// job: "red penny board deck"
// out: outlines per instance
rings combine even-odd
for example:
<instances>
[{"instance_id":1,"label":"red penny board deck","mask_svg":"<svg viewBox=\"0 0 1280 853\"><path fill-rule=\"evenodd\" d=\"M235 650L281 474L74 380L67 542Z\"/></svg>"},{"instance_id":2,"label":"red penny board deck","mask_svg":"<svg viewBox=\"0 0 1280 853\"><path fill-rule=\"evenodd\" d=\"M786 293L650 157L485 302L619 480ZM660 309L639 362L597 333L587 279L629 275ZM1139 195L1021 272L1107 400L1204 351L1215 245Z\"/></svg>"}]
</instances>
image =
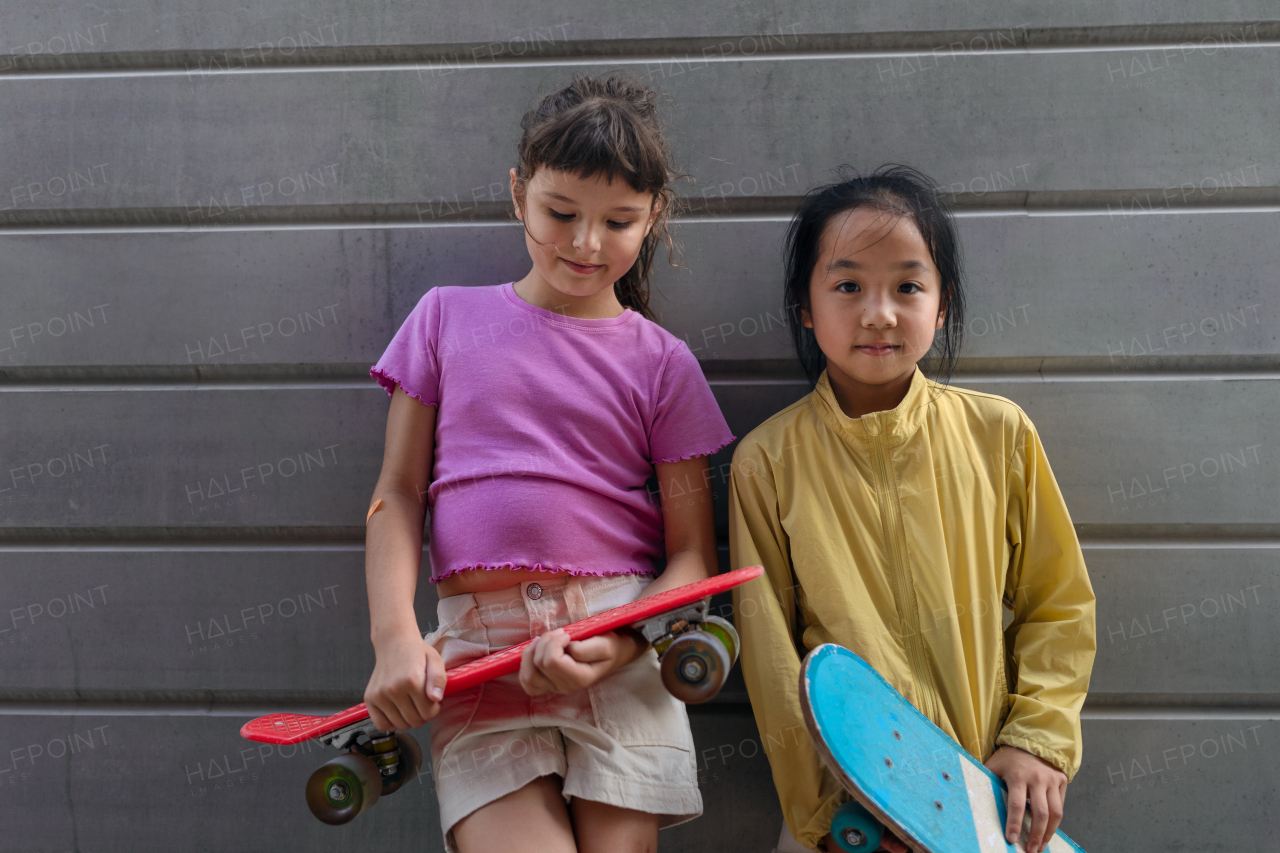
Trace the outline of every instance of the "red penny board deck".
<instances>
[{"instance_id":1,"label":"red penny board deck","mask_svg":"<svg viewBox=\"0 0 1280 853\"><path fill-rule=\"evenodd\" d=\"M743 568L637 600L629 604L608 610L566 626L566 630L572 640L586 639L611 630L636 623L730 589L760 576L764 572L761 566ZM295 744L323 735L369 717L366 705L362 703L327 717L292 714L269 714L246 723L241 730L242 737L253 741L284 745ZM444 693L446 697L496 678L518 671L523 651L533 640L529 640L448 670Z\"/></svg>"}]
</instances>

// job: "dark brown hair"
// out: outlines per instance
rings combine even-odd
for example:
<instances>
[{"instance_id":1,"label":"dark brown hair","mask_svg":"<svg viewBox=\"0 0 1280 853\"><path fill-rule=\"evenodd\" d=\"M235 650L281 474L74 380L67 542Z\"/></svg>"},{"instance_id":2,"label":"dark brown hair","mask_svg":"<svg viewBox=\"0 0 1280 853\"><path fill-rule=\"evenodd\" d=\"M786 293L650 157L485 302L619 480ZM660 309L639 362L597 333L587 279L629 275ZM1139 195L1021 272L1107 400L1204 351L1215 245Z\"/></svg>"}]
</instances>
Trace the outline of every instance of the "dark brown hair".
<instances>
[{"instance_id":1,"label":"dark brown hair","mask_svg":"<svg viewBox=\"0 0 1280 853\"><path fill-rule=\"evenodd\" d=\"M516 176L522 190L540 166L570 171L587 180L603 173L608 182L621 177L634 191L652 193L659 208L658 216L642 245L635 264L614 284L618 302L651 320L655 317L650 305L651 272L658 245L666 243L669 259L675 248L667 224L676 198L670 182L679 177L670 165L673 159L657 117L656 93L639 81L615 74L600 77L576 76L568 86L548 95L521 119L522 134L517 147Z\"/></svg>"},{"instance_id":2,"label":"dark brown hair","mask_svg":"<svg viewBox=\"0 0 1280 853\"><path fill-rule=\"evenodd\" d=\"M941 276L941 309L946 311L946 320L930 351L934 356L933 372L940 383L948 384L961 349L965 320L966 292L960 245L950 209L936 191L937 182L916 169L898 164L885 164L869 174L861 174L847 166L839 168L837 181L812 189L802 201L790 225L785 241L784 305L795 351L810 384L816 383L828 363L812 330L802 324L801 309L808 309L812 273L817 262L821 237L828 223L838 215L865 206L914 221Z\"/></svg>"}]
</instances>

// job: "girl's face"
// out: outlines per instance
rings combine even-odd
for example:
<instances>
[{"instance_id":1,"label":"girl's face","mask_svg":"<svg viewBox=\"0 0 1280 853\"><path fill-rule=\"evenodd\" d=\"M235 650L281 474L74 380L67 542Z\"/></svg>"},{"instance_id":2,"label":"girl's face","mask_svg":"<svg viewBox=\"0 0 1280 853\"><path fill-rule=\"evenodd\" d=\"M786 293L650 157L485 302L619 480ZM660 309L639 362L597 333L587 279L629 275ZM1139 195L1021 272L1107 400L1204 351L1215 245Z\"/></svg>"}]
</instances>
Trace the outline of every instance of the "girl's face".
<instances>
[{"instance_id":1,"label":"girl's face","mask_svg":"<svg viewBox=\"0 0 1280 853\"><path fill-rule=\"evenodd\" d=\"M573 302L599 295L612 296L612 285L634 265L644 241L659 214L653 193L635 191L621 178L610 182L601 174L587 180L571 172L540 166L521 191L514 168L510 171L517 218L525 224L526 245L539 281Z\"/></svg>"},{"instance_id":2,"label":"girl's face","mask_svg":"<svg viewBox=\"0 0 1280 853\"><path fill-rule=\"evenodd\" d=\"M868 207L859 207L831 218L821 235L818 258L810 278L809 307L800 311L803 325L814 330L818 345L827 358L829 375L834 386L848 390L875 393L896 382L909 380L917 362L926 354L946 317L941 305L941 277L914 220Z\"/></svg>"}]
</instances>

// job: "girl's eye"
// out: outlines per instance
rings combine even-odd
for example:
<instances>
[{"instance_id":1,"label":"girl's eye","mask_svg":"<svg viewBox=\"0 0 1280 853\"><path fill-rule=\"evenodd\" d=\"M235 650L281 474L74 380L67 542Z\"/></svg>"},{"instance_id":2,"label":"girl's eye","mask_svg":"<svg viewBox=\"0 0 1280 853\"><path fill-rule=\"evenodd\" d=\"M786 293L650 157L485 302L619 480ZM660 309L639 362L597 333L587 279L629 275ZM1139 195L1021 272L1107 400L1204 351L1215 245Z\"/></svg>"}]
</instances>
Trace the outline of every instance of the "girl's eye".
<instances>
[{"instance_id":1,"label":"girl's eye","mask_svg":"<svg viewBox=\"0 0 1280 853\"><path fill-rule=\"evenodd\" d=\"M922 288L917 284L913 282L907 282L899 286L899 292L908 293L908 294L913 293L922 292Z\"/></svg>"},{"instance_id":2,"label":"girl's eye","mask_svg":"<svg viewBox=\"0 0 1280 853\"><path fill-rule=\"evenodd\" d=\"M616 230L622 230L628 227L633 223L629 222L621 222L609 220L608 225L612 228Z\"/></svg>"},{"instance_id":3,"label":"girl's eye","mask_svg":"<svg viewBox=\"0 0 1280 853\"><path fill-rule=\"evenodd\" d=\"M574 218L574 214L565 214L549 208L550 215L555 219L559 221L569 221Z\"/></svg>"},{"instance_id":4,"label":"girl's eye","mask_svg":"<svg viewBox=\"0 0 1280 853\"><path fill-rule=\"evenodd\" d=\"M861 288L858 284L850 281L842 281L836 286L836 290L843 293L849 293L860 292Z\"/></svg>"}]
</instances>

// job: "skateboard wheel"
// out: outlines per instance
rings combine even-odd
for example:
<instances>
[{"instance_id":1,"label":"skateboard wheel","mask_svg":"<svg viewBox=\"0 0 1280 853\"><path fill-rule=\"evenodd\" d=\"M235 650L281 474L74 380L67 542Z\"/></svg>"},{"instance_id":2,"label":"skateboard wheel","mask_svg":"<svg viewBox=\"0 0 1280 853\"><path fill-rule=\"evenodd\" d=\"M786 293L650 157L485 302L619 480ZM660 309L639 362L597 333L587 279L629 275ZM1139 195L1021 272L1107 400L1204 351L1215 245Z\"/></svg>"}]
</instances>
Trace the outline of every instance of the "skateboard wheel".
<instances>
[{"instance_id":1,"label":"skateboard wheel","mask_svg":"<svg viewBox=\"0 0 1280 853\"><path fill-rule=\"evenodd\" d=\"M661 660L662 678L665 686L672 695L689 705L707 701L717 694L725 681L731 662L728 652L721 640L711 634L698 629L680 635L668 647Z\"/></svg>"},{"instance_id":2,"label":"skateboard wheel","mask_svg":"<svg viewBox=\"0 0 1280 853\"><path fill-rule=\"evenodd\" d=\"M379 798L382 786L380 773L374 761L361 753L347 752L325 763L312 774L306 786L306 801L313 814L325 824L338 825L347 823L371 807Z\"/></svg>"},{"instance_id":3,"label":"skateboard wheel","mask_svg":"<svg viewBox=\"0 0 1280 853\"><path fill-rule=\"evenodd\" d=\"M842 804L833 817L830 833L840 850L850 853L870 853L879 847L885 829L868 810L859 803L851 801Z\"/></svg>"},{"instance_id":4,"label":"skateboard wheel","mask_svg":"<svg viewBox=\"0 0 1280 853\"><path fill-rule=\"evenodd\" d=\"M730 661L729 668L731 669L738 659L740 644L738 633L732 623L725 619L715 616L709 616L699 625L699 629L715 636L723 643L729 655Z\"/></svg>"},{"instance_id":5,"label":"skateboard wheel","mask_svg":"<svg viewBox=\"0 0 1280 853\"><path fill-rule=\"evenodd\" d=\"M393 793L415 778L420 770L422 759L421 749L415 738L405 733L397 733L394 738L399 750L398 765L395 774L382 776L381 795L385 796Z\"/></svg>"}]
</instances>

